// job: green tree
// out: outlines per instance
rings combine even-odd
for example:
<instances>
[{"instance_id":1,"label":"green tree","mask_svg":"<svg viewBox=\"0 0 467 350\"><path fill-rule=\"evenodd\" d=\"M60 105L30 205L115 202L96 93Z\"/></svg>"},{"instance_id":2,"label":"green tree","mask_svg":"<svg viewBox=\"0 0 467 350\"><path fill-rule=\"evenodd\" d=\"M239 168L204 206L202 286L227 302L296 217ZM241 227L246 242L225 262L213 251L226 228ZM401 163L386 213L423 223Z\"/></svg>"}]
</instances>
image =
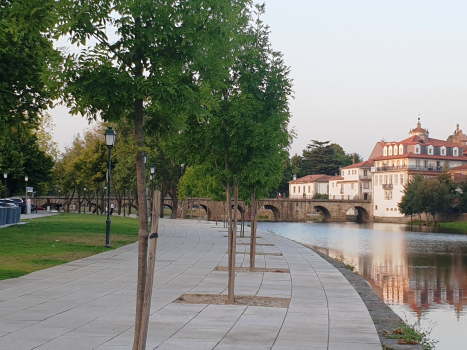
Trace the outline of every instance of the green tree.
<instances>
[{"instance_id":1,"label":"green tree","mask_svg":"<svg viewBox=\"0 0 467 350\"><path fill-rule=\"evenodd\" d=\"M72 113L80 113L89 118L101 117L106 121L113 121L132 116L135 128L135 135L139 222L139 245L137 303L134 349L138 348L146 278L148 237L147 226L146 174L143 160L144 142L144 118L153 113L165 117L164 124L172 124L177 117L185 115L189 112L200 118L202 105L209 102L209 82L214 83L229 73L223 68L230 60L230 44L240 22L244 22L247 0L230 1L226 0L162 1L134 0L64 0L54 3L58 20L53 29L55 37L68 35L73 42L86 47L77 54L69 54L64 69L56 73L55 80L60 87L64 101L71 107ZM116 32L117 38L111 40L107 35L108 29Z\"/></svg>"},{"instance_id":2,"label":"green tree","mask_svg":"<svg viewBox=\"0 0 467 350\"><path fill-rule=\"evenodd\" d=\"M414 176L412 180L409 181L404 184L403 195L401 200L398 204L399 210L402 214L406 215L410 215L412 222L412 216L418 213L415 203L415 197L418 188L420 184L423 180L423 176Z\"/></svg>"},{"instance_id":3,"label":"green tree","mask_svg":"<svg viewBox=\"0 0 467 350\"><path fill-rule=\"evenodd\" d=\"M43 77L44 73L53 60L57 58L57 54L53 49L52 42L41 33L47 29L49 23L44 18L43 0L0 0L0 154L0 168L10 174L8 178L8 189L11 194L16 193L25 194L24 175L29 175L28 185L35 187L38 193L45 191L50 177L50 171L53 165L52 159L42 152L36 136L32 135L38 127L40 119L51 101L51 93L46 88ZM27 17L27 21L20 19L24 11L31 11Z\"/></svg>"},{"instance_id":4,"label":"green tree","mask_svg":"<svg viewBox=\"0 0 467 350\"><path fill-rule=\"evenodd\" d=\"M186 157L190 164L199 166L220 184L224 189L227 202L230 203L233 195L233 208L238 207L239 191L245 196L253 188L263 191L279 179L284 157L283 149L288 147L289 137L287 130L289 117L288 106L288 98L291 93L289 74L280 53L273 51L268 40L268 30L260 24L257 20L237 35L238 45L235 50L235 60L230 67L230 75L220 84L214 87L214 103L207 108L206 118L202 123L190 118L182 134L184 138ZM228 215L229 229L229 301L234 302L234 292L236 229L237 211L232 212L229 205ZM264 6L256 6L256 15L261 15L264 10Z\"/></svg>"}]
</instances>

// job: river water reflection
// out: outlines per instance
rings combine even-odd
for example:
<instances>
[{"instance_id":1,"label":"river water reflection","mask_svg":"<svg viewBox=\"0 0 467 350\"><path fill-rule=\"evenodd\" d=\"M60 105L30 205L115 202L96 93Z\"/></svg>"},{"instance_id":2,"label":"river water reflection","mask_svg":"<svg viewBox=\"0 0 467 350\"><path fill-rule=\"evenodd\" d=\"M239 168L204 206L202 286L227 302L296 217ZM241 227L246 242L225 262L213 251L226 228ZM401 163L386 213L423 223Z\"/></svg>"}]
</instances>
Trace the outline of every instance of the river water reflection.
<instances>
[{"instance_id":1,"label":"river water reflection","mask_svg":"<svg viewBox=\"0 0 467 350\"><path fill-rule=\"evenodd\" d=\"M467 235L447 233L419 232L407 231L406 225L387 224L325 223L299 223L259 222L257 228L270 231L301 243L310 245L333 258L345 259L346 263L353 265L361 276L365 277L375 291L397 314L411 323L418 320L425 330L434 322L431 338L439 341L435 349L446 350L467 349L467 315L464 309L467 304Z\"/></svg>"}]
</instances>

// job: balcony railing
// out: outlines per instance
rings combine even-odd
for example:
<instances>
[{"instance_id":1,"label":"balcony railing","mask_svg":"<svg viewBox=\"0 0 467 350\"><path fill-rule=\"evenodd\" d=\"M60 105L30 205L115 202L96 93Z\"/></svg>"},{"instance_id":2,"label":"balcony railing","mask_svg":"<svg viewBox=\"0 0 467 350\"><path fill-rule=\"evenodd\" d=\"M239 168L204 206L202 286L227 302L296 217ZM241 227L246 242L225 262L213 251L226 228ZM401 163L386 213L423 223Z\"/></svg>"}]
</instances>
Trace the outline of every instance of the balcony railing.
<instances>
[{"instance_id":1,"label":"balcony railing","mask_svg":"<svg viewBox=\"0 0 467 350\"><path fill-rule=\"evenodd\" d=\"M393 184L382 184L382 188L385 189L393 189Z\"/></svg>"},{"instance_id":2,"label":"balcony railing","mask_svg":"<svg viewBox=\"0 0 467 350\"><path fill-rule=\"evenodd\" d=\"M424 167L426 166L406 165L393 165L395 166L391 166L375 167L374 170L375 172L386 171L406 170L425 171L432 171L441 172L442 170L442 166L432 165L434 166L430 166Z\"/></svg>"},{"instance_id":3,"label":"balcony railing","mask_svg":"<svg viewBox=\"0 0 467 350\"><path fill-rule=\"evenodd\" d=\"M367 175L368 176L362 175L360 175L359 178L361 180L371 180L371 176Z\"/></svg>"}]
</instances>

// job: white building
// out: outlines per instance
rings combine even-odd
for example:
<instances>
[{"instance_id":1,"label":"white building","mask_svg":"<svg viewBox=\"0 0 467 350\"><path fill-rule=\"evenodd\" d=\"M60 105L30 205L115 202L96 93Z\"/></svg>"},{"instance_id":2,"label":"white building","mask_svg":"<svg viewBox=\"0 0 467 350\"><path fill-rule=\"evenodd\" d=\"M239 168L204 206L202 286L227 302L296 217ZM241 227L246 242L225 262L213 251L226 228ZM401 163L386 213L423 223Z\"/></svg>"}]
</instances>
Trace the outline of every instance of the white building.
<instances>
[{"instance_id":1,"label":"white building","mask_svg":"<svg viewBox=\"0 0 467 350\"><path fill-rule=\"evenodd\" d=\"M329 180L335 177L324 175L308 175L303 177L293 180L289 182L289 198L295 198L293 199L304 198L311 199L317 194L324 195L328 195L329 191Z\"/></svg>"},{"instance_id":2,"label":"white building","mask_svg":"<svg viewBox=\"0 0 467 350\"><path fill-rule=\"evenodd\" d=\"M365 161L341 168L341 176L329 180L329 199L340 200L370 200L372 191L371 179L371 169L374 164L372 161Z\"/></svg>"},{"instance_id":3,"label":"white building","mask_svg":"<svg viewBox=\"0 0 467 350\"><path fill-rule=\"evenodd\" d=\"M463 147L457 143L430 138L428 130L423 129L419 120L415 129L410 130L408 138L399 142L378 142L369 159L375 163L372 169L373 216L399 218L404 216L398 211L398 203L402 200L404 184L415 175L421 175L425 177L434 177L440 174L444 167L452 168L467 164L467 157L463 155Z\"/></svg>"}]
</instances>

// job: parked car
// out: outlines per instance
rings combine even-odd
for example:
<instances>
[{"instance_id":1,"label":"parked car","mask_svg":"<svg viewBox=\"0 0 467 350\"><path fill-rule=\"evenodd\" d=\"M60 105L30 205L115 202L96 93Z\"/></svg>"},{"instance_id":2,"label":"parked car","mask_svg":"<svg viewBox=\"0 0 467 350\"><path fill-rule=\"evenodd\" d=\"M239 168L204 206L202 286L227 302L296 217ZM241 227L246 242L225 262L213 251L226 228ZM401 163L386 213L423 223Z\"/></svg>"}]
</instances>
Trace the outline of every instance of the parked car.
<instances>
[{"instance_id":1,"label":"parked car","mask_svg":"<svg viewBox=\"0 0 467 350\"><path fill-rule=\"evenodd\" d=\"M44 210L46 209L42 207L41 206L37 206L37 207L36 209L36 205L31 204L31 211Z\"/></svg>"},{"instance_id":2,"label":"parked car","mask_svg":"<svg viewBox=\"0 0 467 350\"><path fill-rule=\"evenodd\" d=\"M11 198L10 200L14 202L15 204L21 208L21 214L26 214L26 205L25 201L21 198Z\"/></svg>"},{"instance_id":3,"label":"parked car","mask_svg":"<svg viewBox=\"0 0 467 350\"><path fill-rule=\"evenodd\" d=\"M17 206L14 201L13 201L9 199L1 199L0 202L0 206L7 207L11 207L16 208Z\"/></svg>"}]
</instances>

